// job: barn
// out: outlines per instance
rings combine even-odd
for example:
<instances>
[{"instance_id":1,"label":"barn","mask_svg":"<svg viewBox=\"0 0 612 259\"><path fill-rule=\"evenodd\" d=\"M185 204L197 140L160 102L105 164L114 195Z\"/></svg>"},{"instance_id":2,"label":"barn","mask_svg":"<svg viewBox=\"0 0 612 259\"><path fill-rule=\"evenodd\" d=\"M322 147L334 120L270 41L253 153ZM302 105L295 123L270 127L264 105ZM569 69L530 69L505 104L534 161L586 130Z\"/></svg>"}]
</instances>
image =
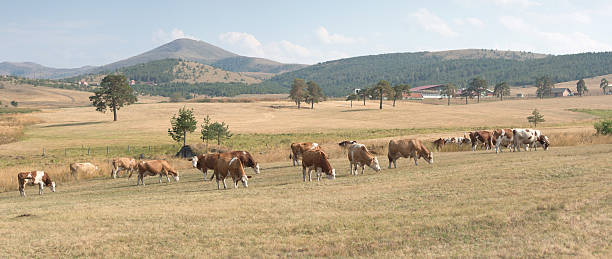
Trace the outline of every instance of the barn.
<instances>
[{"instance_id":1,"label":"barn","mask_svg":"<svg viewBox=\"0 0 612 259\"><path fill-rule=\"evenodd\" d=\"M551 89L551 96L556 97L571 96L572 94L571 90L568 88L555 88Z\"/></svg>"}]
</instances>

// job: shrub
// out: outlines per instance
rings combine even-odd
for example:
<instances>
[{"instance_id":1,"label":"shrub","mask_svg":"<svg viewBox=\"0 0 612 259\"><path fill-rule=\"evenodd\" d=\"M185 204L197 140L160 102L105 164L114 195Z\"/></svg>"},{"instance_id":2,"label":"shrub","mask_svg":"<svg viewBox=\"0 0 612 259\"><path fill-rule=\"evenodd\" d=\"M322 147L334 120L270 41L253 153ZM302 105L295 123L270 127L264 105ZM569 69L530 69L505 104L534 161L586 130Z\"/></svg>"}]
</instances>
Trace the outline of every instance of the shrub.
<instances>
[{"instance_id":1,"label":"shrub","mask_svg":"<svg viewBox=\"0 0 612 259\"><path fill-rule=\"evenodd\" d=\"M599 122L596 122L594 125L595 131L596 129L596 134L601 135L612 135L612 120L603 120Z\"/></svg>"},{"instance_id":2,"label":"shrub","mask_svg":"<svg viewBox=\"0 0 612 259\"><path fill-rule=\"evenodd\" d=\"M10 102L11 105L15 107L19 106L18 105L18 102L13 100L13 101Z\"/></svg>"}]
</instances>

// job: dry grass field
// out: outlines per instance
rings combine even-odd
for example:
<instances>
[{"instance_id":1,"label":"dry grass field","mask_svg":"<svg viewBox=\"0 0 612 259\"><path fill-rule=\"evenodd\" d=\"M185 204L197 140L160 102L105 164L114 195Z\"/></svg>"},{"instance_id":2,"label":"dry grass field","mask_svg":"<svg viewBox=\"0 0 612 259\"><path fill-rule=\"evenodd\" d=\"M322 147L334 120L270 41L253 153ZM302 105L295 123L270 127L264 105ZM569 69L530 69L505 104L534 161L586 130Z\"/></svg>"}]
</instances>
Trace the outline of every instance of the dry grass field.
<instances>
[{"instance_id":1,"label":"dry grass field","mask_svg":"<svg viewBox=\"0 0 612 259\"><path fill-rule=\"evenodd\" d=\"M58 183L57 192L39 196L35 187L27 187L28 198L21 198L16 191L0 193L0 254L11 257L255 257L554 257L609 258L612 254L612 156L612 145L591 145L587 146L553 148L549 150L526 153L456 152L435 154L433 165L422 162L418 167L404 159L399 160L398 169L386 169L386 160L380 156L384 169L378 174L367 168L365 175L348 176L348 165L345 159L335 159L331 161L338 172L338 179L307 183L302 182L300 168L288 167L289 162L263 164L262 173L249 180L249 188L217 190L214 182L202 182L201 174L192 169L181 170L181 182L157 184L157 178L145 178L146 186L134 186L135 179L97 179L70 185Z\"/></svg>"}]
</instances>

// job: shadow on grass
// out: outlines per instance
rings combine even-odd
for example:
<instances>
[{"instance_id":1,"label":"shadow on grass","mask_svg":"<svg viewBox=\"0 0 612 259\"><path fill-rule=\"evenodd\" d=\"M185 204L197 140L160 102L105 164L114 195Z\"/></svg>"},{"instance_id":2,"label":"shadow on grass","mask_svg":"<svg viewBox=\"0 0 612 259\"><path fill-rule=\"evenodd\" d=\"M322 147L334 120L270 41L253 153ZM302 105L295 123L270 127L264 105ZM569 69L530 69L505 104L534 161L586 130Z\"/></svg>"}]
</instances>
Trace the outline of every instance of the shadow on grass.
<instances>
[{"instance_id":1,"label":"shadow on grass","mask_svg":"<svg viewBox=\"0 0 612 259\"><path fill-rule=\"evenodd\" d=\"M71 123L55 124L42 127L43 128L64 127L67 126L79 126L88 125L101 124L106 122L104 121L98 121L96 122L83 122Z\"/></svg>"},{"instance_id":2,"label":"shadow on grass","mask_svg":"<svg viewBox=\"0 0 612 259\"><path fill-rule=\"evenodd\" d=\"M378 110L380 109L368 108L365 108L361 109L356 109L344 110L340 112L354 112L367 111L371 111Z\"/></svg>"}]
</instances>

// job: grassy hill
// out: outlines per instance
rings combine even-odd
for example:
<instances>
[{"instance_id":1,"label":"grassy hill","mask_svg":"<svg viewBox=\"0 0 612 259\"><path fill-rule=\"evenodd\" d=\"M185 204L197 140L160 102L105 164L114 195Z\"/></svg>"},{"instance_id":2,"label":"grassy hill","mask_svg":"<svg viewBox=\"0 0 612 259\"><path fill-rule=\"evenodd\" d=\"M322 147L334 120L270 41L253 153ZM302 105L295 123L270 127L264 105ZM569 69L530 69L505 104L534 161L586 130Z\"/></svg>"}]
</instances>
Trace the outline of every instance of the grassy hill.
<instances>
[{"instance_id":1,"label":"grassy hill","mask_svg":"<svg viewBox=\"0 0 612 259\"><path fill-rule=\"evenodd\" d=\"M343 96L348 94L355 88L361 88L370 86L383 79L388 81L392 84L408 84L415 86L430 84L453 83L459 86L465 85L468 80L477 76L482 76L492 85L499 82L505 81L512 85L524 85L533 84L538 76L548 75L556 82L568 81L608 74L612 73L612 52L571 54L555 56L521 52L486 50L460 50L458 51L399 53L365 56L331 61L318 64L295 71L278 75L269 80L262 83L262 85L274 85L289 88L294 78L303 78L307 80L312 80L319 84L327 95L336 96Z\"/></svg>"},{"instance_id":2,"label":"grassy hill","mask_svg":"<svg viewBox=\"0 0 612 259\"><path fill-rule=\"evenodd\" d=\"M78 68L54 68L48 67L38 64L31 62L2 62L0 65L0 75L9 75L29 78L40 79L56 79L75 76L81 74L91 71L95 67L89 66Z\"/></svg>"}]
</instances>

